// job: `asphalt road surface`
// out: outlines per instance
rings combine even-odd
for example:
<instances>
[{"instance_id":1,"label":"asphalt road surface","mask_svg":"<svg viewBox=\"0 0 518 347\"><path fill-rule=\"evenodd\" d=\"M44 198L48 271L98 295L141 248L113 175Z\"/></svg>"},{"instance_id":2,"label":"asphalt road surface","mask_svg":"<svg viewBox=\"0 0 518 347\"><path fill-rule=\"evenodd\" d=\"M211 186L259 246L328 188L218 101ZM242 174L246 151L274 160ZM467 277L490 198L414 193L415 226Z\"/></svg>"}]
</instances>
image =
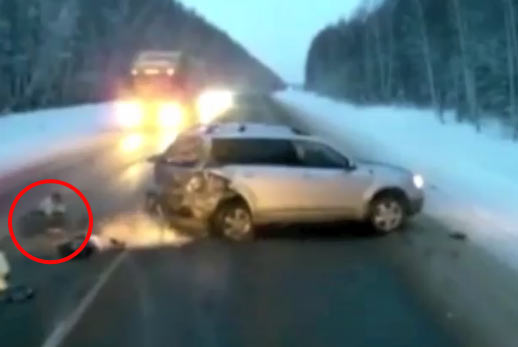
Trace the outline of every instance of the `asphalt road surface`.
<instances>
[{"instance_id":1,"label":"asphalt road surface","mask_svg":"<svg viewBox=\"0 0 518 347\"><path fill-rule=\"evenodd\" d=\"M382 237L369 234L362 225L300 226L270 231L268 236L252 243L236 244L203 237L203 231L193 231L188 223L171 230L156 224L140 212L144 194L149 184L150 166L144 159L164 148L175 134L143 133L105 134L93 145L79 152L57 158L1 180L0 195L0 247L6 250L13 267L12 283L32 285L38 295L26 303L0 304L0 346L19 346L302 346L517 346L515 326L518 317L514 294L518 293L514 273L466 240L456 240L448 236L453 231L424 215L413 221L404 232ZM122 239L129 244L128 250L108 250L90 259L57 265L43 265L28 260L15 249L7 233L7 216L10 204L18 192L28 184L44 178L65 180L83 191L93 208L96 233ZM293 113L265 96L243 96L229 118L271 123L296 123ZM54 248L59 238L17 232L21 244L34 255L48 259L57 258ZM27 194L17 207L15 216L18 220L56 187L44 186ZM85 208L73 193L65 193L73 219L69 233L84 229Z\"/></svg>"}]
</instances>

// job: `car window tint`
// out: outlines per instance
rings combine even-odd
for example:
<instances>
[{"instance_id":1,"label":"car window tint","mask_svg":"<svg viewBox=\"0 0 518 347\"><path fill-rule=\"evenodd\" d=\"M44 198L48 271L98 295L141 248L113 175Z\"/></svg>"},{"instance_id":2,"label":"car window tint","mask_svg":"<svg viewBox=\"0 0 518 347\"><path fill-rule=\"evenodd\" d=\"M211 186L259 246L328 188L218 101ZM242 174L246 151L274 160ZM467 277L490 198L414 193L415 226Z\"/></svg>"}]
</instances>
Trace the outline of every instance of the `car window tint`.
<instances>
[{"instance_id":1,"label":"car window tint","mask_svg":"<svg viewBox=\"0 0 518 347\"><path fill-rule=\"evenodd\" d=\"M291 166L299 164L293 143L287 140L267 139L250 139L214 139L212 149L212 160L214 164L223 165L239 164L240 165L270 165Z\"/></svg>"},{"instance_id":2,"label":"car window tint","mask_svg":"<svg viewBox=\"0 0 518 347\"><path fill-rule=\"evenodd\" d=\"M194 165L198 163L201 159L203 152L203 142L201 138L197 136L185 136L177 139L166 151L164 156L167 162L172 164L183 165Z\"/></svg>"},{"instance_id":3,"label":"car window tint","mask_svg":"<svg viewBox=\"0 0 518 347\"><path fill-rule=\"evenodd\" d=\"M345 168L348 164L347 159L337 152L328 146L316 142L308 141L297 141L295 144L298 158L302 166L314 168Z\"/></svg>"}]
</instances>

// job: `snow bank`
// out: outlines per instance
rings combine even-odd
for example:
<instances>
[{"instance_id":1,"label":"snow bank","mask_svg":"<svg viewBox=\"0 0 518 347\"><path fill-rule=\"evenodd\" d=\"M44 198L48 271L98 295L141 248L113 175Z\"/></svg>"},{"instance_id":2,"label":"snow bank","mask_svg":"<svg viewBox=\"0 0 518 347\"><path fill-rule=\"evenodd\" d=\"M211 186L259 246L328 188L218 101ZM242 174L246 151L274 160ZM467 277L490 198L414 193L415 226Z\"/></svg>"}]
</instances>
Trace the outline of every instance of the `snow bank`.
<instances>
[{"instance_id":1,"label":"snow bank","mask_svg":"<svg viewBox=\"0 0 518 347\"><path fill-rule=\"evenodd\" d=\"M92 140L93 135L98 136L101 132L118 129L112 112L113 104L99 104L23 113L8 115L0 117L0 175L8 174L28 164L46 160L51 156L68 152L85 145L86 141Z\"/></svg>"},{"instance_id":2,"label":"snow bank","mask_svg":"<svg viewBox=\"0 0 518 347\"><path fill-rule=\"evenodd\" d=\"M362 158L389 162L406 167L424 175L428 183L427 188L428 202L424 212L445 221L455 229L470 233L470 237L494 250L505 259L518 266L518 258L515 254L518 246L518 144L502 138L494 132L477 134L471 126L448 121L446 126L441 124L431 111L392 107L358 107L299 91L286 91L275 95L281 102L297 110L297 119L319 135L331 139L342 149Z\"/></svg>"}]
</instances>

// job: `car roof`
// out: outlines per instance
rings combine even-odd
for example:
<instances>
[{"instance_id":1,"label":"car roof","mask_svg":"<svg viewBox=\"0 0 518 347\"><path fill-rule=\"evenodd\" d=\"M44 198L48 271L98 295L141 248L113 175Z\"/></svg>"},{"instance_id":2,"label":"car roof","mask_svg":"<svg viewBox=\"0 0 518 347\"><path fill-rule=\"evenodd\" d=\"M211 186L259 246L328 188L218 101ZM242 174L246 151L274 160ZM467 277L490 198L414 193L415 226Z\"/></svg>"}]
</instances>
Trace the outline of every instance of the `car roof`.
<instances>
[{"instance_id":1,"label":"car roof","mask_svg":"<svg viewBox=\"0 0 518 347\"><path fill-rule=\"evenodd\" d=\"M300 131L287 126L281 125L269 124L253 122L227 122L225 123L218 123L203 127L199 129L204 136L215 139L218 138L242 138L285 139L294 139L304 137L308 137Z\"/></svg>"},{"instance_id":2,"label":"car roof","mask_svg":"<svg viewBox=\"0 0 518 347\"><path fill-rule=\"evenodd\" d=\"M283 125L278 125L253 122L225 122L208 125L197 125L182 132L176 137L175 142L182 137L196 137L203 138L204 141L232 139L239 140L251 139L256 140L285 140L292 141L297 140L314 142L327 145L334 148L334 146L324 139L320 137L307 134L295 128Z\"/></svg>"}]
</instances>

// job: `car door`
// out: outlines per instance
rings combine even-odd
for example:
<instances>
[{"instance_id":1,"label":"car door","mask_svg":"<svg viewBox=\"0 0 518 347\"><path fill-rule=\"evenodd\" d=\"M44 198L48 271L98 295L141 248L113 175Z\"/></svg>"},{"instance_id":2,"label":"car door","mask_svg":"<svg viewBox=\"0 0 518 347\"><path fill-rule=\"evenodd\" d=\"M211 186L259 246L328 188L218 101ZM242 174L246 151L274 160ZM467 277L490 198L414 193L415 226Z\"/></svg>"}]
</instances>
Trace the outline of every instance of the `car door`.
<instances>
[{"instance_id":1,"label":"car door","mask_svg":"<svg viewBox=\"0 0 518 347\"><path fill-rule=\"evenodd\" d=\"M311 197L308 201L312 204L309 208L315 217L352 217L357 215L361 211L364 194L373 181L372 176L368 173L354 168L346 157L342 155L328 145L315 141L303 140L305 141L296 141L295 145L302 167L304 167L304 178L308 187Z\"/></svg>"},{"instance_id":2,"label":"car door","mask_svg":"<svg viewBox=\"0 0 518 347\"><path fill-rule=\"evenodd\" d=\"M275 139L233 138L235 139L218 139L213 141L212 156L218 166L224 166L227 172L231 172L232 184L239 193L245 196L251 204L256 219L265 219L269 222L295 221L301 219L307 207L307 200L312 196L307 186L308 181L304 177L304 171L299 164L293 143L289 140Z\"/></svg>"},{"instance_id":3,"label":"car door","mask_svg":"<svg viewBox=\"0 0 518 347\"><path fill-rule=\"evenodd\" d=\"M264 215L281 219L291 219L305 212L306 208L305 201L310 198L311 193L305 186L307 183L300 168L285 166L249 166L239 168L240 173L236 177L235 184L252 199L257 213Z\"/></svg>"}]
</instances>

